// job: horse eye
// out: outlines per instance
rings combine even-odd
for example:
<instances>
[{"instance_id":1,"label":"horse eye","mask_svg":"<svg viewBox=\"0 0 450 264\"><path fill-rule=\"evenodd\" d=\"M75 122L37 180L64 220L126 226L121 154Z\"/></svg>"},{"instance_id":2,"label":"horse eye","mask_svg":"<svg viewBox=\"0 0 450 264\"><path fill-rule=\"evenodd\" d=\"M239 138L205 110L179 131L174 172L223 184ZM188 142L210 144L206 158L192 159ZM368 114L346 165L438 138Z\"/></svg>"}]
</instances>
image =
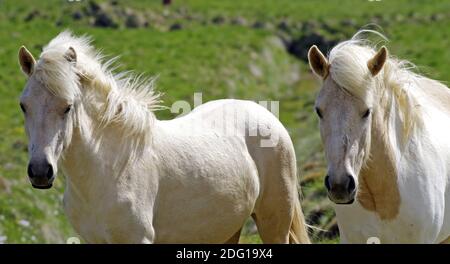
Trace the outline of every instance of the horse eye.
<instances>
[{"instance_id":1,"label":"horse eye","mask_svg":"<svg viewBox=\"0 0 450 264\"><path fill-rule=\"evenodd\" d=\"M23 104L21 103L20 102L20 107L23 113L26 113L26 110Z\"/></svg>"},{"instance_id":2,"label":"horse eye","mask_svg":"<svg viewBox=\"0 0 450 264\"><path fill-rule=\"evenodd\" d=\"M65 109L64 114L66 114L71 110L72 106L73 105L70 105Z\"/></svg>"},{"instance_id":3,"label":"horse eye","mask_svg":"<svg viewBox=\"0 0 450 264\"><path fill-rule=\"evenodd\" d=\"M319 118L322 119L323 118L322 113L320 109L316 107L315 110Z\"/></svg>"},{"instance_id":4,"label":"horse eye","mask_svg":"<svg viewBox=\"0 0 450 264\"><path fill-rule=\"evenodd\" d=\"M365 119L366 118L371 114L371 109L368 109L363 115L362 117Z\"/></svg>"}]
</instances>

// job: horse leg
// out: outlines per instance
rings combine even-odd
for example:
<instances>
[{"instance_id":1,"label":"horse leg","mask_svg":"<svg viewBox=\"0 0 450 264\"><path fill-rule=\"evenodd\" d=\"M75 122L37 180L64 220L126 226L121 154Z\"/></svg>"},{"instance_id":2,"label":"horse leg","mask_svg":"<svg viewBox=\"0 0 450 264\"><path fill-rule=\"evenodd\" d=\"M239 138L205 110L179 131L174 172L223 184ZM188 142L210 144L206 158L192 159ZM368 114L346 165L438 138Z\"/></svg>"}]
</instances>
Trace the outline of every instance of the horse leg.
<instances>
[{"instance_id":1,"label":"horse leg","mask_svg":"<svg viewBox=\"0 0 450 264\"><path fill-rule=\"evenodd\" d=\"M294 212L293 198L295 197L293 193L295 184L290 182L287 175L280 174L281 168L280 163L275 159L266 159L263 174L259 176L264 181L262 190L254 211L254 217L262 242L271 244L276 243L289 243L289 233Z\"/></svg>"},{"instance_id":2,"label":"horse leg","mask_svg":"<svg viewBox=\"0 0 450 264\"><path fill-rule=\"evenodd\" d=\"M238 230L230 239L225 242L225 244L238 244L239 242L241 232L242 228Z\"/></svg>"},{"instance_id":3,"label":"horse leg","mask_svg":"<svg viewBox=\"0 0 450 264\"><path fill-rule=\"evenodd\" d=\"M277 147L273 148L262 148L258 150L258 153L254 153L254 160L256 161L261 183L260 194L254 210L255 217L254 217L260 236L264 243L310 243L302 210L300 204L297 185L298 183L295 154L293 148L285 141L280 141Z\"/></svg>"},{"instance_id":4,"label":"horse leg","mask_svg":"<svg viewBox=\"0 0 450 264\"><path fill-rule=\"evenodd\" d=\"M282 209L278 210L274 209L270 207L266 207L262 206L261 210L255 213L254 219L257 226L258 232L264 244L289 244L289 232L291 220L291 217L289 212Z\"/></svg>"}]
</instances>

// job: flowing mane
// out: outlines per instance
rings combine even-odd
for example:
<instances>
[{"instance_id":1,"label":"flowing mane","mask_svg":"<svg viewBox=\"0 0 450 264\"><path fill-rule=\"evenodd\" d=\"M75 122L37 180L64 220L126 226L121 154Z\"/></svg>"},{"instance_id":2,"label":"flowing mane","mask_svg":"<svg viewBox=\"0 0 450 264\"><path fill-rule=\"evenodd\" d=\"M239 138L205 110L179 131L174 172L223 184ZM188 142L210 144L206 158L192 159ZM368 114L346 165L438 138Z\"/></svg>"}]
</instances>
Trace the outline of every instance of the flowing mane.
<instances>
[{"instance_id":1,"label":"flowing mane","mask_svg":"<svg viewBox=\"0 0 450 264\"><path fill-rule=\"evenodd\" d=\"M44 48L36 64L34 76L39 81L54 95L75 103L82 100L84 104L90 104L85 108L94 110L90 114L97 118L101 124L106 125L114 123L120 125L123 129L125 134L140 137L146 138L151 131L150 127L155 118L153 112L161 108L159 104L160 94L153 91L154 79L131 74L129 72L115 73L112 66L116 58L105 61L103 55L91 45L91 38L86 36L76 37L69 31L64 31L52 40ZM76 52L76 63L69 63L65 57L66 52L71 46Z\"/></svg>"},{"instance_id":2,"label":"flowing mane","mask_svg":"<svg viewBox=\"0 0 450 264\"><path fill-rule=\"evenodd\" d=\"M387 123L391 111L397 111L398 115L403 126L402 133L403 137L400 143L404 145L413 134L422 126L423 120L420 108L421 103L416 93L420 89L418 82L425 77L419 75L414 72L415 67L412 63L389 56L382 70L375 78L375 85L370 85L373 79L369 77L370 73L366 63L376 54L376 45L361 36L365 33L373 33L387 40L382 34L372 31L363 30L356 33L352 39L341 43L334 47L329 53L330 73L331 78L343 89L354 96L364 101L368 101L369 94L374 92L381 101L380 108L384 108L385 113L384 117ZM376 91L371 91L368 87L374 87Z\"/></svg>"}]
</instances>

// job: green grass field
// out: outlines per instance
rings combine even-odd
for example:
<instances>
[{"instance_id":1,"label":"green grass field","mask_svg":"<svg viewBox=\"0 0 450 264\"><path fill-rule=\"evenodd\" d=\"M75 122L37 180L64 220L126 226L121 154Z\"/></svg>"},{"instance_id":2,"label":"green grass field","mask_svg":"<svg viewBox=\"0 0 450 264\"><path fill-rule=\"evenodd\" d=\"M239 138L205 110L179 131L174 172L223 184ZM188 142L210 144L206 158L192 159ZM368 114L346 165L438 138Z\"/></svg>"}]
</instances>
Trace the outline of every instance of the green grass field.
<instances>
[{"instance_id":1,"label":"green grass field","mask_svg":"<svg viewBox=\"0 0 450 264\"><path fill-rule=\"evenodd\" d=\"M18 99L26 80L20 71L17 61L17 50L24 43L37 58L42 47L58 33L67 28L78 34L86 33L93 36L95 46L111 56L121 55L119 70L132 70L158 76L157 89L163 92L164 105L169 106L178 99L192 101L194 92L203 92L203 101L224 98L236 98L254 100L280 100L280 120L286 125L294 141L302 180L303 206L309 223L329 231L312 233L313 242L335 244L338 240L333 210L322 186L322 178L326 169L315 116L312 109L319 83L311 74L306 63L288 53L279 37L279 23L284 22L293 28L313 24L312 30L339 40L350 36L359 28L372 23L378 23L390 41L387 45L391 53L414 62L422 73L445 82L450 81L450 39L448 27L450 20L450 1L348 1L327 1L257 0L236 1L232 0L175 0L171 7L163 7L160 1L116 1L115 6L108 1L95 1L107 10L124 10L145 18L149 22L145 27L127 28L127 19L111 11L116 27L95 27L95 17L84 15L76 19L74 14L90 9L90 1L73 2L65 1L0 1L0 213L0 243L64 243L69 236L76 236L62 210L63 174L56 181L56 188L46 191L32 189L26 177L27 145ZM240 241L253 244L261 242L249 223ZM158 119L169 119L175 117L167 110L157 112ZM303 31L292 29L291 37L301 37Z\"/></svg>"}]
</instances>

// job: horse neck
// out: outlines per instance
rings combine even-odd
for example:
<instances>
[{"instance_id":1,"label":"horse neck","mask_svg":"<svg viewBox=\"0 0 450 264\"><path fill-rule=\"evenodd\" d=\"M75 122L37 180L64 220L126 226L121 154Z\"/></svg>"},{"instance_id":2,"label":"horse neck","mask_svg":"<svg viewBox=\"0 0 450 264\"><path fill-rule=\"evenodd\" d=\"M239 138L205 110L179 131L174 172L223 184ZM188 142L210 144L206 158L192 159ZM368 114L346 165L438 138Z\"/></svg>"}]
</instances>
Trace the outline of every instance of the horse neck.
<instances>
[{"instance_id":1,"label":"horse neck","mask_svg":"<svg viewBox=\"0 0 450 264\"><path fill-rule=\"evenodd\" d=\"M88 115L82 110L79 118L83 118L84 122L78 122L78 126L74 128L71 143L64 152L64 158L61 162L61 166L67 179L67 188L81 197L88 199L88 197L94 197L100 188L107 188L109 183L114 183L127 162L127 158L119 159L119 153L123 152L119 144L124 138L120 130L109 127L105 127L99 135L96 131L97 122ZM126 155L120 155L120 157L126 157Z\"/></svg>"},{"instance_id":2,"label":"horse neck","mask_svg":"<svg viewBox=\"0 0 450 264\"><path fill-rule=\"evenodd\" d=\"M395 114L392 115L389 110L382 110L380 105L378 110L374 112L371 130L371 137L370 156L366 164L362 169L360 173L359 186L360 190L357 198L363 207L370 211L375 211L381 219L389 220L395 218L399 210L400 196L398 186L398 175L397 166L396 147L390 137L394 133L389 133L389 129L397 129L393 127L395 123L391 119Z\"/></svg>"}]
</instances>

